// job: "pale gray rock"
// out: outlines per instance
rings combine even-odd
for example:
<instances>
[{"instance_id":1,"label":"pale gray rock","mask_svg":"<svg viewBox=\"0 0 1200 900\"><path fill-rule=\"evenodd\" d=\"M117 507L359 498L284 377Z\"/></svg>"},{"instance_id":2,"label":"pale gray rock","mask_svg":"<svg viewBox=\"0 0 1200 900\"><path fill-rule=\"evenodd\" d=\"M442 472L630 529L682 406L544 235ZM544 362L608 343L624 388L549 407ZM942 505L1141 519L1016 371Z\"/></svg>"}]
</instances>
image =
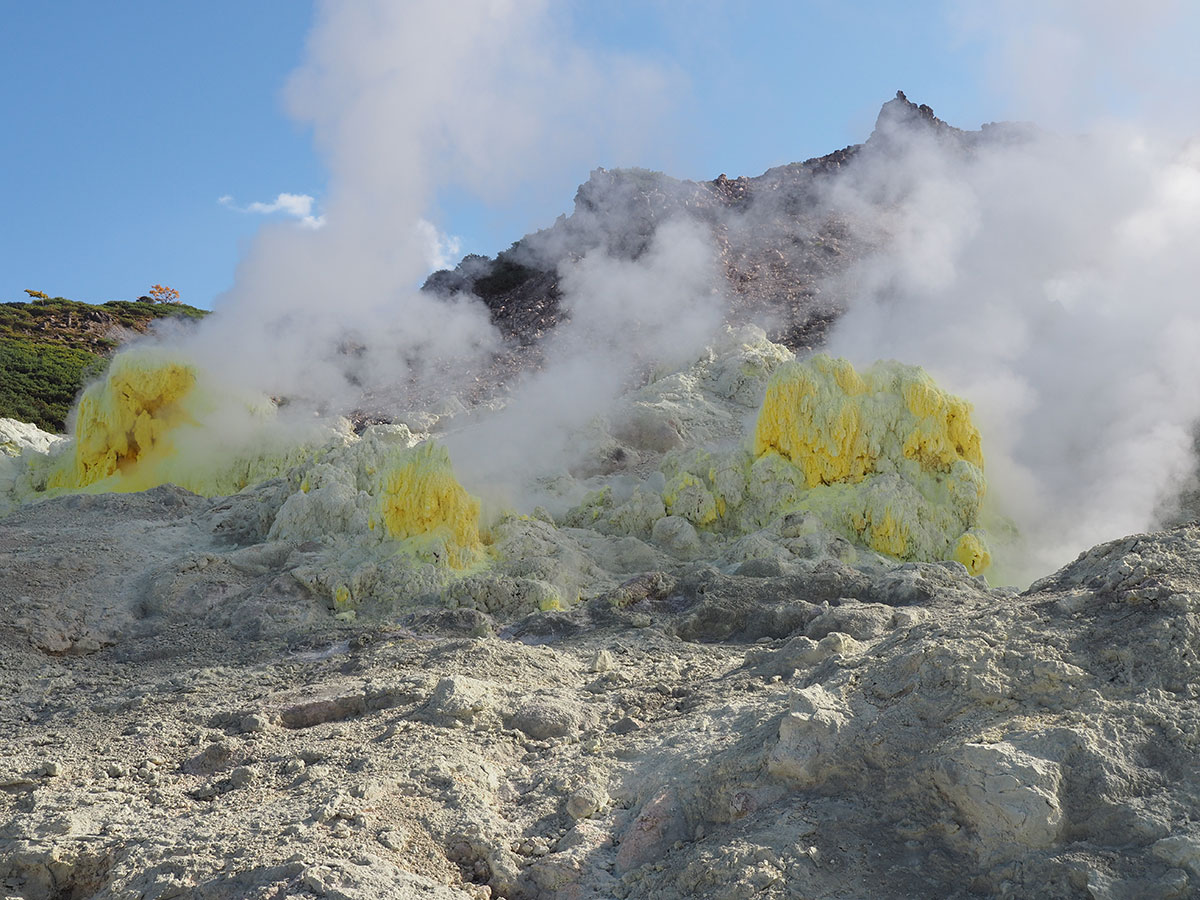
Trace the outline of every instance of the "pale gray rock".
<instances>
[{"instance_id":1,"label":"pale gray rock","mask_svg":"<svg viewBox=\"0 0 1200 900\"><path fill-rule=\"evenodd\" d=\"M554 587L563 609L529 612L529 591L514 600L522 617L445 607L446 583L403 605L368 594L353 620L301 585L296 568L325 571L321 544L268 540L263 525L273 498L202 499L172 487L135 495L62 497L23 507L0 520L0 878L11 897L306 897L552 898L815 897L1189 897L1199 893L1200 736L1200 527L1110 541L1022 594L990 589L955 566L798 556L777 567L680 560L636 538L519 519L502 528L504 565L459 581L465 594L536 581ZM800 519L782 528L773 543L804 540Z\"/></svg>"},{"instance_id":2,"label":"pale gray rock","mask_svg":"<svg viewBox=\"0 0 1200 900\"><path fill-rule=\"evenodd\" d=\"M581 713L571 704L547 698L541 698L521 704L511 716L510 726L519 730L535 740L562 737L576 733L581 727Z\"/></svg>"},{"instance_id":3,"label":"pale gray rock","mask_svg":"<svg viewBox=\"0 0 1200 900\"><path fill-rule=\"evenodd\" d=\"M1200 836L1194 830L1160 839L1151 846L1151 852L1158 858L1175 867L1186 870L1192 878L1200 878Z\"/></svg>"},{"instance_id":4,"label":"pale gray rock","mask_svg":"<svg viewBox=\"0 0 1200 900\"><path fill-rule=\"evenodd\" d=\"M651 534L652 542L679 560L691 560L699 558L703 552L699 536L694 526L686 518L679 516L665 516L654 521Z\"/></svg>"},{"instance_id":5,"label":"pale gray rock","mask_svg":"<svg viewBox=\"0 0 1200 900\"><path fill-rule=\"evenodd\" d=\"M511 618L540 610L548 610L562 606L563 599L558 589L549 582L533 578L511 577L488 575L472 575L455 582L443 593L443 602L451 609L461 608L472 609L494 615Z\"/></svg>"},{"instance_id":6,"label":"pale gray rock","mask_svg":"<svg viewBox=\"0 0 1200 900\"><path fill-rule=\"evenodd\" d=\"M593 784L586 784L577 789L567 798L566 807L567 814L574 820L588 819L600 812L609 800L607 792L603 787Z\"/></svg>"},{"instance_id":7,"label":"pale gray rock","mask_svg":"<svg viewBox=\"0 0 1200 900\"><path fill-rule=\"evenodd\" d=\"M465 675L455 675L442 678L437 684L427 705L428 711L436 716L456 720L471 721L486 711L494 708L496 703L495 689L489 684Z\"/></svg>"},{"instance_id":8,"label":"pale gray rock","mask_svg":"<svg viewBox=\"0 0 1200 900\"><path fill-rule=\"evenodd\" d=\"M768 772L798 788L812 789L822 785L831 790L836 784L835 777L839 767L852 763L853 753L845 748L853 715L848 706L840 697L820 685L812 685L795 692L791 706L780 724L778 740L768 759Z\"/></svg>"},{"instance_id":9,"label":"pale gray rock","mask_svg":"<svg viewBox=\"0 0 1200 900\"><path fill-rule=\"evenodd\" d=\"M1021 750L1008 741L991 744L966 743L939 764L933 774L934 783L972 830L982 862L987 864L1053 845L1063 829L1064 815L1059 796L1063 780L1060 764Z\"/></svg>"}]
</instances>

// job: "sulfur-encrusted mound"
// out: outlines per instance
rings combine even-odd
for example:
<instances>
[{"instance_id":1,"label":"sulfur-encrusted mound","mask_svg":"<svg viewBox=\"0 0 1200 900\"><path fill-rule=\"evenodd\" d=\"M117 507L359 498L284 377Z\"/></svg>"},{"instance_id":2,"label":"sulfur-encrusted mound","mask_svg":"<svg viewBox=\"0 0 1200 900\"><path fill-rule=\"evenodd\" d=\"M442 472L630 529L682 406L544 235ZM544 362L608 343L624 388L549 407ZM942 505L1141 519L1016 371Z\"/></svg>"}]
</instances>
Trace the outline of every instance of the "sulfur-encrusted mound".
<instances>
[{"instance_id":1,"label":"sulfur-encrusted mound","mask_svg":"<svg viewBox=\"0 0 1200 900\"><path fill-rule=\"evenodd\" d=\"M479 526L480 502L465 490L455 477L447 451L431 441L396 451L377 474L378 520L371 519L370 528L382 524L389 536L408 543L425 555L430 555L457 569L466 568L475 562L483 549Z\"/></svg>"},{"instance_id":2,"label":"sulfur-encrusted mound","mask_svg":"<svg viewBox=\"0 0 1200 900\"><path fill-rule=\"evenodd\" d=\"M127 492L144 490L163 482L158 473L167 466L176 449L170 434L182 423L195 421L188 405L197 379L193 366L156 354L131 352L116 356L105 378L85 390L77 406L74 447L68 463L50 478L50 487L79 489L110 479L109 490Z\"/></svg>"},{"instance_id":3,"label":"sulfur-encrusted mound","mask_svg":"<svg viewBox=\"0 0 1200 900\"><path fill-rule=\"evenodd\" d=\"M43 480L31 479L34 490L130 493L170 483L205 496L228 495L281 473L308 455L307 437L275 424L273 407L265 397L233 395L211 384L203 371L189 361L151 348L136 348L115 356L104 378L90 385L80 397L74 418L74 439L52 458Z\"/></svg>"},{"instance_id":4,"label":"sulfur-encrusted mound","mask_svg":"<svg viewBox=\"0 0 1200 900\"><path fill-rule=\"evenodd\" d=\"M598 450L581 481L565 474L538 485L548 503L563 498L556 512L523 516L489 493L489 514L457 479L446 449L401 425L374 425L356 437L345 422L313 420L300 432L270 405L229 394L211 374L187 361L143 348L120 355L105 380L89 388L79 404L75 442L12 461L0 486L16 502L63 492L131 492L170 482L205 496L242 494L222 523L222 534L249 535L298 549L293 577L339 610L374 614L433 599L507 618L546 608L570 608L633 575L707 558L728 571L800 572L827 558L847 564L891 565L887 558L918 561L960 560L972 574L986 570L991 557L978 523L984 488L979 438L966 403L943 392L918 368L883 362L859 374L848 362L821 357L799 363L755 329L729 333L681 372L661 372L580 440L595 439Z\"/></svg>"},{"instance_id":5,"label":"sulfur-encrusted mound","mask_svg":"<svg viewBox=\"0 0 1200 900\"><path fill-rule=\"evenodd\" d=\"M709 553L729 563L768 559L783 566L811 557L815 546L808 536L794 535L784 521L795 513L854 543L891 558L916 561L958 560L974 575L990 566L990 552L978 522L986 489L979 432L972 423L970 404L941 390L921 368L883 361L860 373L849 362L820 355L802 362L779 359L753 373L761 400L752 437L736 447L679 447L661 457L655 470L638 485L615 479L585 495L566 517L569 524L647 539L681 559ZM722 402L712 391L691 400L693 407ZM702 361L700 368L713 368L714 361ZM726 347L724 359L737 356Z\"/></svg>"},{"instance_id":6,"label":"sulfur-encrusted mound","mask_svg":"<svg viewBox=\"0 0 1200 900\"><path fill-rule=\"evenodd\" d=\"M922 369L892 361L879 362L859 374L848 361L818 354L809 360L782 365L770 380L755 428L754 453L757 458L778 455L797 468L810 495L793 498L797 508L829 513L873 550L902 559L954 558L976 575L990 566L990 554L977 527L985 490L980 434L972 422L969 403L941 390Z\"/></svg>"},{"instance_id":7,"label":"sulfur-encrusted mound","mask_svg":"<svg viewBox=\"0 0 1200 900\"><path fill-rule=\"evenodd\" d=\"M307 546L305 562L293 573L305 586L328 599L337 611L359 610L367 605L375 612L437 595L457 579L480 570L491 561L480 517L480 502L457 481L447 452L440 444L418 438L404 425L373 425L357 437L350 433L290 470L284 480L285 498L271 520L267 540Z\"/></svg>"},{"instance_id":8,"label":"sulfur-encrusted mound","mask_svg":"<svg viewBox=\"0 0 1200 900\"><path fill-rule=\"evenodd\" d=\"M807 488L842 482L858 482L871 473L900 470L906 461L916 462L922 471L947 473L961 459L983 470L979 433L971 421L969 403L942 391L922 369L890 361L880 362L860 374L848 361L821 354L804 361L785 364L776 371L768 386L755 429L754 450L756 457L774 451L803 470Z\"/></svg>"}]
</instances>

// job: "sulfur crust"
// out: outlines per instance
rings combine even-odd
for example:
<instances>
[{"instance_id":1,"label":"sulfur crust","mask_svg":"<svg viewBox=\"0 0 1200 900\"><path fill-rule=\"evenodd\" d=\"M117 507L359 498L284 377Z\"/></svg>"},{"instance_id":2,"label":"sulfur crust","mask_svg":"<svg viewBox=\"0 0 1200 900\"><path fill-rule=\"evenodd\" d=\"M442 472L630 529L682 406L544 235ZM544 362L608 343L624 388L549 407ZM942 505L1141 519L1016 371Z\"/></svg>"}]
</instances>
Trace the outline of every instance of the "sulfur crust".
<instances>
[{"instance_id":1,"label":"sulfur crust","mask_svg":"<svg viewBox=\"0 0 1200 900\"><path fill-rule=\"evenodd\" d=\"M771 376L753 437L756 457L775 451L803 470L808 488L845 481L858 481L877 470L880 459L888 455L896 437L901 437L902 457L916 461L923 470L947 472L959 458L983 468L979 433L971 421L971 405L941 390L920 367L881 361L859 375L848 361L820 354L806 361L785 363Z\"/></svg>"},{"instance_id":2,"label":"sulfur crust","mask_svg":"<svg viewBox=\"0 0 1200 900\"><path fill-rule=\"evenodd\" d=\"M44 485L47 492L139 492L170 483L204 496L230 495L249 485L277 475L307 458L310 448L290 434L272 427L275 407L263 396L230 397L205 385L204 374L193 364L156 349L138 348L125 351L113 358L105 377L86 388L75 409L73 445L56 459ZM256 438L253 446L241 446L229 430L234 421Z\"/></svg>"},{"instance_id":3,"label":"sulfur crust","mask_svg":"<svg viewBox=\"0 0 1200 900\"><path fill-rule=\"evenodd\" d=\"M469 494L455 478L448 454L444 448L432 442L427 442L399 452L391 463L377 474L378 519L390 537L404 541L413 541L415 549L441 557L439 550L444 548L445 562L453 568L462 569L472 565L484 550L479 527L480 501ZM373 529L377 523L373 519L370 524Z\"/></svg>"},{"instance_id":4,"label":"sulfur crust","mask_svg":"<svg viewBox=\"0 0 1200 900\"><path fill-rule=\"evenodd\" d=\"M197 380L193 366L148 352L128 352L115 357L105 378L87 388L79 400L76 417L74 451L49 480L48 487L78 490L104 482L107 490L125 492L143 491L164 482L159 473L177 451L171 434L182 424L194 421L187 405Z\"/></svg>"},{"instance_id":5,"label":"sulfur crust","mask_svg":"<svg viewBox=\"0 0 1200 900\"><path fill-rule=\"evenodd\" d=\"M870 423L864 420L864 400L873 397L871 387L847 361L819 355L803 363L795 362L782 364L770 380L755 430L754 449L756 457L775 451L803 470L808 488L849 480L858 481L873 470L875 460L870 443Z\"/></svg>"},{"instance_id":6,"label":"sulfur crust","mask_svg":"<svg viewBox=\"0 0 1200 900\"><path fill-rule=\"evenodd\" d=\"M958 460L962 459L982 469L984 464L979 433L971 421L971 407L966 401L948 394L939 389L928 375L918 370L904 378L901 388L907 409L918 421L906 438L904 446L904 456L919 461L926 470L947 471Z\"/></svg>"},{"instance_id":7,"label":"sulfur crust","mask_svg":"<svg viewBox=\"0 0 1200 900\"><path fill-rule=\"evenodd\" d=\"M982 539L976 533L966 532L959 538L953 554L953 558L964 565L971 574L980 574L991 566L991 555Z\"/></svg>"},{"instance_id":8,"label":"sulfur crust","mask_svg":"<svg viewBox=\"0 0 1200 900\"><path fill-rule=\"evenodd\" d=\"M797 512L812 517L836 534L886 556L913 561L958 560L974 575L989 567L991 559L980 521L986 488L980 438L968 403L941 390L922 369L893 362L878 363L860 374L848 361L818 356L804 363L782 362L767 383L752 439L742 448L719 450L683 448L666 453L655 472L620 501L610 485L588 494L568 516L567 522L611 534L631 534L653 540L654 522L667 515L687 520L696 530L728 536L774 533L782 518Z\"/></svg>"},{"instance_id":9,"label":"sulfur crust","mask_svg":"<svg viewBox=\"0 0 1200 900\"><path fill-rule=\"evenodd\" d=\"M446 450L431 442L420 443L402 426L375 426L362 436L329 434L326 444L288 444L298 433L260 426L279 421L272 406L232 401L211 376L186 360L139 348L116 357L106 378L83 393L77 412L75 442L46 460L50 491L139 491L170 482L205 495L227 494L284 472L291 492L273 519L268 537L277 541L322 540L331 548L297 578L329 597L335 610L347 611L405 585L403 591L445 591L514 554L522 558L533 550L510 541L501 546L481 527L481 504L457 481ZM762 556L773 544L804 559L816 544L785 529L784 519L798 513L845 541L903 560L958 560L975 575L990 565L990 553L978 520L985 488L979 437L966 402L939 389L921 369L888 361L858 372L848 361L819 356L802 363L776 361L751 442L670 450L643 484L593 491L566 520L606 534L654 539L655 523L666 516L685 521L713 548L722 535ZM512 612L573 602L582 585L551 568L525 570L475 603ZM737 388L747 411L754 400L746 385ZM461 587L448 599L461 604L473 588ZM247 439L243 455L231 450L239 434ZM585 564L577 558L566 568L583 572Z\"/></svg>"},{"instance_id":10,"label":"sulfur crust","mask_svg":"<svg viewBox=\"0 0 1200 900\"><path fill-rule=\"evenodd\" d=\"M961 562L975 575L990 566L990 555L980 534L968 532L977 522L985 489L980 434L972 422L969 403L941 390L922 369L890 361L878 363L859 374L848 361L821 354L803 362L783 363L772 376L756 423L752 448L757 459L777 454L798 469L809 492L846 485L826 501L816 496L804 499L799 505L828 506L869 548L900 559L938 554L934 542L947 548L940 552ZM879 478L882 474L898 475L915 491L899 491L900 481Z\"/></svg>"},{"instance_id":11,"label":"sulfur crust","mask_svg":"<svg viewBox=\"0 0 1200 900\"><path fill-rule=\"evenodd\" d=\"M725 503L721 498L715 498L698 477L690 472L684 471L677 475L668 482L662 496L666 512L670 515L681 515L700 527L714 524L724 512Z\"/></svg>"}]
</instances>

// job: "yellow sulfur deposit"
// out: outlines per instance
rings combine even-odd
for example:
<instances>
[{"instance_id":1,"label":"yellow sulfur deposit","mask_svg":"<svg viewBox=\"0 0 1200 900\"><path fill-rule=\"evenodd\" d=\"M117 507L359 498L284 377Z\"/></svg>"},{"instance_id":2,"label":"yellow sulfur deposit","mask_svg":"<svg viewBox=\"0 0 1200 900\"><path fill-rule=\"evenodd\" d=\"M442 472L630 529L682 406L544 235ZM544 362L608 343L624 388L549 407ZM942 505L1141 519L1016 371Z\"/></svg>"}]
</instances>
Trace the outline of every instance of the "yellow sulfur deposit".
<instances>
[{"instance_id":1,"label":"yellow sulfur deposit","mask_svg":"<svg viewBox=\"0 0 1200 900\"><path fill-rule=\"evenodd\" d=\"M878 363L859 375L847 360L818 355L805 362L791 362L780 367L770 381L755 429L754 450L757 457L775 451L803 470L808 487L857 480L880 469L880 460L899 455L915 461L926 471L948 471L959 458L983 468L979 434L970 420L970 404L940 390L922 369L893 362Z\"/></svg>"},{"instance_id":2,"label":"yellow sulfur deposit","mask_svg":"<svg viewBox=\"0 0 1200 900\"><path fill-rule=\"evenodd\" d=\"M713 524L724 512L724 501L720 498L715 498L698 477L688 471L683 471L668 482L662 496L667 514L685 517L699 527Z\"/></svg>"},{"instance_id":3,"label":"yellow sulfur deposit","mask_svg":"<svg viewBox=\"0 0 1200 900\"><path fill-rule=\"evenodd\" d=\"M870 386L847 361L819 355L804 363L785 363L770 380L755 430L754 449L756 457L774 451L802 469L808 487L850 480L857 481L874 469L874 457L870 441L869 423L864 422L864 407L874 395Z\"/></svg>"},{"instance_id":4,"label":"yellow sulfur deposit","mask_svg":"<svg viewBox=\"0 0 1200 900\"><path fill-rule=\"evenodd\" d=\"M853 519L855 530L865 538L869 546L879 552L900 558L908 552L909 538L908 530L897 518L895 513L889 508L885 508L877 521L871 517L869 509L862 514L855 513Z\"/></svg>"},{"instance_id":5,"label":"yellow sulfur deposit","mask_svg":"<svg viewBox=\"0 0 1200 900\"><path fill-rule=\"evenodd\" d=\"M48 491L137 492L170 483L205 496L230 495L251 484L276 476L304 459L312 449L301 440L301 432L276 426L275 408L264 396L234 395L216 388L197 366L159 350L136 347L114 357L104 378L85 389L76 407L73 444L57 457L44 485Z\"/></svg>"},{"instance_id":6,"label":"yellow sulfur deposit","mask_svg":"<svg viewBox=\"0 0 1200 900\"><path fill-rule=\"evenodd\" d=\"M971 407L967 402L940 390L928 375L918 369L913 373L908 373L900 385L907 409L918 422L905 439L904 455L921 463L923 468L947 471L957 460L962 459L982 469L983 463L979 434L970 419Z\"/></svg>"},{"instance_id":7,"label":"yellow sulfur deposit","mask_svg":"<svg viewBox=\"0 0 1200 900\"><path fill-rule=\"evenodd\" d=\"M466 568L473 564L483 548L479 528L480 502L469 494L455 478L448 454L444 448L430 441L411 448L404 448L396 453L390 464L377 473L378 519L392 538L414 542L414 550L443 560L455 568Z\"/></svg>"},{"instance_id":8,"label":"yellow sulfur deposit","mask_svg":"<svg viewBox=\"0 0 1200 900\"><path fill-rule=\"evenodd\" d=\"M812 497L796 498L799 506L825 509L875 551L905 559L958 559L975 575L990 565L990 555L979 534L970 530L976 526L985 489L980 436L972 421L970 404L941 390L923 370L891 361L878 363L859 374L848 361L818 355L806 361L786 363L778 368L768 385L755 430L753 448L756 459L778 454L798 469ZM835 486L839 489L825 499L819 494Z\"/></svg>"},{"instance_id":9,"label":"yellow sulfur deposit","mask_svg":"<svg viewBox=\"0 0 1200 900\"><path fill-rule=\"evenodd\" d=\"M105 379L90 386L82 395L77 408L74 451L49 481L50 488L80 489L103 482L106 490L130 492L144 490L164 482L159 471L176 452L171 433L180 425L193 420L187 404L197 381L193 367L149 352L126 352L114 358Z\"/></svg>"},{"instance_id":10,"label":"yellow sulfur deposit","mask_svg":"<svg viewBox=\"0 0 1200 900\"><path fill-rule=\"evenodd\" d=\"M981 538L976 534L968 532L962 535L958 541L954 551L953 558L964 565L972 575L979 574L991 566L991 555Z\"/></svg>"}]
</instances>

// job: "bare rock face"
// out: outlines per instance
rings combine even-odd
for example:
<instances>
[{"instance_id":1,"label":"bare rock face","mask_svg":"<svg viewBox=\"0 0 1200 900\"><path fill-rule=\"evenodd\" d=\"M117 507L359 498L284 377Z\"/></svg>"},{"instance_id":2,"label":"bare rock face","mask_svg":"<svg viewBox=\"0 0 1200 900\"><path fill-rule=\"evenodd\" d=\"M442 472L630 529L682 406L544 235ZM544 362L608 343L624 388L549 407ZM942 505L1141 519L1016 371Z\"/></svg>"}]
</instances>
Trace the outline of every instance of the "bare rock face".
<instances>
[{"instance_id":1,"label":"bare rock face","mask_svg":"<svg viewBox=\"0 0 1200 900\"><path fill-rule=\"evenodd\" d=\"M909 100L903 91L898 91L895 98L882 105L874 130L867 143L874 146L908 138L915 134L932 136L944 140L964 140L969 133L949 125L937 117L929 106L924 104L918 105Z\"/></svg>"},{"instance_id":2,"label":"bare rock face","mask_svg":"<svg viewBox=\"0 0 1200 900\"><path fill-rule=\"evenodd\" d=\"M1195 758L1200 725L1195 699L1200 631L1200 526L1132 537L1097 548L1023 595L993 591L950 567L819 567L791 576L736 575L680 562L569 610L536 614L518 628L465 633L449 618L335 620L321 598L281 587L306 555L231 546L219 527L222 504L168 488L137 495L55 499L0 520L4 760L0 761L0 873L9 896L31 899L68 896L633 897L845 896L1184 897L1199 891Z\"/></svg>"},{"instance_id":3,"label":"bare rock face","mask_svg":"<svg viewBox=\"0 0 1200 900\"><path fill-rule=\"evenodd\" d=\"M934 773L934 783L964 822L973 830L981 862L991 862L1052 846L1060 834L1064 819L1059 797L1063 774L1058 763L1020 750L1009 741L992 744L968 743L943 760Z\"/></svg>"},{"instance_id":4,"label":"bare rock face","mask_svg":"<svg viewBox=\"0 0 1200 900\"><path fill-rule=\"evenodd\" d=\"M850 724L852 713L837 695L817 683L798 691L793 695L790 709L781 722L778 741L768 760L768 769L771 774L801 789L811 789L821 785L832 785L839 765L851 755L842 747L852 730Z\"/></svg>"},{"instance_id":5,"label":"bare rock face","mask_svg":"<svg viewBox=\"0 0 1200 900\"><path fill-rule=\"evenodd\" d=\"M567 314L562 307L562 268L595 251L621 259L635 259L645 252L661 225L682 218L701 223L709 233L723 278L713 287L728 297L726 317L729 324L765 323L769 337L799 351L818 348L846 305L836 278L872 248L862 209L848 208L836 189L841 182L856 177L857 168L901 152L914 141L936 141L968 153L982 144L1019 142L1029 137L1033 126L1010 123L989 123L976 132L956 128L939 119L928 105L916 105L901 92L882 106L869 140L817 158L773 168L756 177L720 175L711 181L694 182L643 169L595 170L576 193L573 210L546 229L527 235L493 258L468 255L453 269L431 274L423 289L447 296L467 293L484 302L502 333L523 349L505 365L521 366L537 360L537 347Z\"/></svg>"},{"instance_id":6,"label":"bare rock face","mask_svg":"<svg viewBox=\"0 0 1200 900\"><path fill-rule=\"evenodd\" d=\"M209 500L168 485L138 494L60 496L16 506L0 520L0 879L12 898L519 898L598 900L613 898L1180 898L1200 895L1200 524L1122 538L1094 548L1022 593L990 587L959 563L888 561L792 510L748 533L722 533L665 508L666 475L647 475L658 455L738 439L742 422L786 350L756 340L629 394L573 487L638 471L619 504L601 489L556 520L543 508L496 522L487 559L457 574L366 549L357 493L288 476ZM835 268L844 249L835 214L810 204L821 185L878 148L897 123L937 141L974 142L902 96L888 104L868 144L758 177L690 184L647 173L596 173L580 193L574 214L495 261L469 260L430 287L476 291L519 340L534 343L554 321L555 260L595 248L631 255L667 217L688 214L712 225L737 304L777 303L796 346L826 311L801 274ZM632 232L609 227L629 206L640 210ZM366 432L365 442L404 437L396 427Z\"/></svg>"}]
</instances>

